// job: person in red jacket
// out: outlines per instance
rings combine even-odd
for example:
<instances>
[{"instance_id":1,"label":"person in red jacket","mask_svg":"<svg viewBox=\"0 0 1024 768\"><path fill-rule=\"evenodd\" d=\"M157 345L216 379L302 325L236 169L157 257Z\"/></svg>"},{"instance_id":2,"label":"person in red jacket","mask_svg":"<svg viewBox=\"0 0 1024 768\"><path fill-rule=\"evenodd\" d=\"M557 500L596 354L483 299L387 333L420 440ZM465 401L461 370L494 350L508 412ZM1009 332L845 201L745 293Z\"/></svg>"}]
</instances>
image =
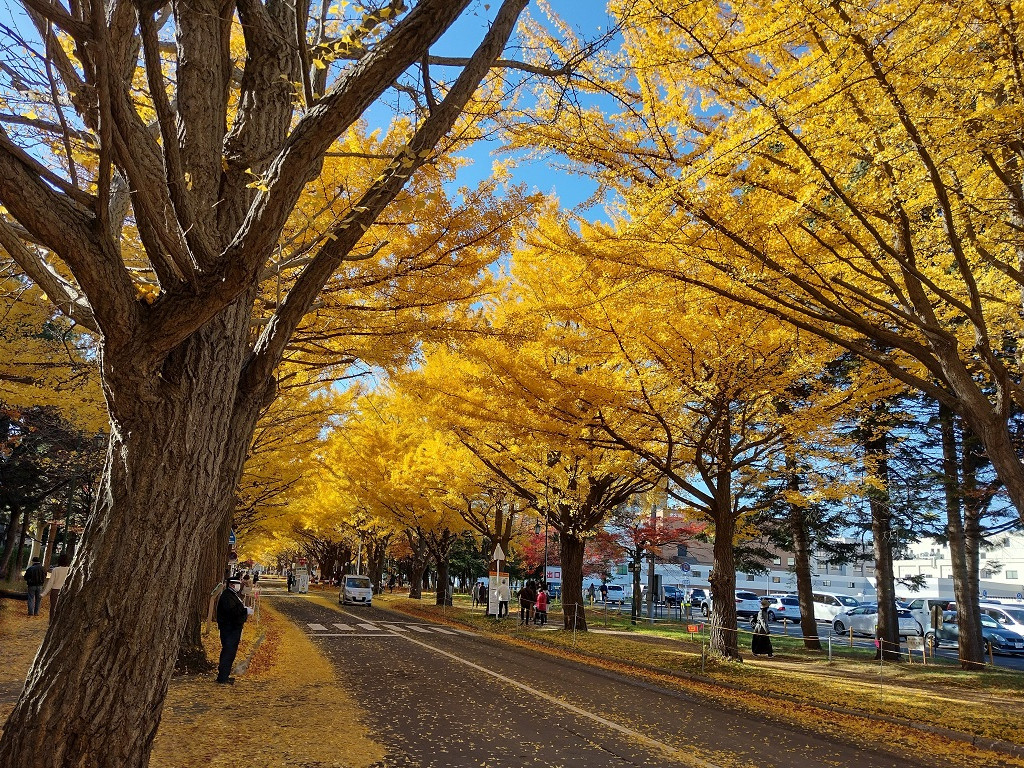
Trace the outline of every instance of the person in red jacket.
<instances>
[{"instance_id":1,"label":"person in red jacket","mask_svg":"<svg viewBox=\"0 0 1024 768\"><path fill-rule=\"evenodd\" d=\"M542 626L546 625L547 615L547 611L549 596L546 584L542 583L538 591L535 606L535 616L534 623Z\"/></svg>"}]
</instances>

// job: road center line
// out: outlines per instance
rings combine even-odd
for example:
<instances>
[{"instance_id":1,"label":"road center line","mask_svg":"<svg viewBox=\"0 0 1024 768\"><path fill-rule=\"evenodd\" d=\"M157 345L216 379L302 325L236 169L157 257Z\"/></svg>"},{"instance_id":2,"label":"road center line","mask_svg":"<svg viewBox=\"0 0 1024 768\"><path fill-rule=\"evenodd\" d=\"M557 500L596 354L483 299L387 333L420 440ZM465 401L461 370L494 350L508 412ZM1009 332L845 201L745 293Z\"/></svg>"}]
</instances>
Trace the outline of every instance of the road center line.
<instances>
[{"instance_id":1,"label":"road center line","mask_svg":"<svg viewBox=\"0 0 1024 768\"><path fill-rule=\"evenodd\" d=\"M573 713L594 721L606 727L643 743L692 768L722 768L717 765L686 754L671 746L584 709L511 678L407 635L400 635L404 639L485 674Z\"/></svg>"}]
</instances>

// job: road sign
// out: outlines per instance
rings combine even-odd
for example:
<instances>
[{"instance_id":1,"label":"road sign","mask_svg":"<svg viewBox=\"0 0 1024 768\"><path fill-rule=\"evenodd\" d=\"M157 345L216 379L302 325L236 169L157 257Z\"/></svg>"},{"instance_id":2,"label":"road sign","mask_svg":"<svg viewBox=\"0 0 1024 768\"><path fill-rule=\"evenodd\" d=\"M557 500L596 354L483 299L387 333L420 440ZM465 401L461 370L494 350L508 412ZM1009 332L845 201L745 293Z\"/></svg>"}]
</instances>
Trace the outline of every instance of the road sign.
<instances>
[{"instance_id":1,"label":"road sign","mask_svg":"<svg viewBox=\"0 0 1024 768\"><path fill-rule=\"evenodd\" d=\"M545 573L545 577L546 581L550 582L554 581L559 582L561 581L561 567L548 567Z\"/></svg>"},{"instance_id":2,"label":"road sign","mask_svg":"<svg viewBox=\"0 0 1024 768\"><path fill-rule=\"evenodd\" d=\"M506 557L499 543L495 548L492 557L493 561L505 561Z\"/></svg>"},{"instance_id":3,"label":"road sign","mask_svg":"<svg viewBox=\"0 0 1024 768\"><path fill-rule=\"evenodd\" d=\"M983 589L982 592L982 597L987 597L988 595L987 589Z\"/></svg>"},{"instance_id":4,"label":"road sign","mask_svg":"<svg viewBox=\"0 0 1024 768\"><path fill-rule=\"evenodd\" d=\"M682 581L682 585L683 587L688 589L691 585L691 579L688 577L684 577Z\"/></svg>"},{"instance_id":5,"label":"road sign","mask_svg":"<svg viewBox=\"0 0 1024 768\"><path fill-rule=\"evenodd\" d=\"M236 536L234 530L230 530L228 543L230 548L234 550L236 543Z\"/></svg>"},{"instance_id":6,"label":"road sign","mask_svg":"<svg viewBox=\"0 0 1024 768\"><path fill-rule=\"evenodd\" d=\"M684 562L681 564L682 570L684 573L688 573L691 569L690 563Z\"/></svg>"},{"instance_id":7,"label":"road sign","mask_svg":"<svg viewBox=\"0 0 1024 768\"><path fill-rule=\"evenodd\" d=\"M1024 600L1024 593L1018 592L1016 595L1016 599L1019 600Z\"/></svg>"}]
</instances>

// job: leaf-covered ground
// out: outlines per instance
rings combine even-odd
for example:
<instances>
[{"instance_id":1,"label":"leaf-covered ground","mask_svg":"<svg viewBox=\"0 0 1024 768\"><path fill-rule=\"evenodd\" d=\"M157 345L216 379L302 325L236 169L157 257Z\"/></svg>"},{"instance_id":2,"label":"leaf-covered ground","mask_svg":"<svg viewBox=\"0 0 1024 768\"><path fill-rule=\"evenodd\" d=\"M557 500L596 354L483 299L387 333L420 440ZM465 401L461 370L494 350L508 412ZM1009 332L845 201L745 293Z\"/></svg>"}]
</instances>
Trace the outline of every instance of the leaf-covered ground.
<instances>
[{"instance_id":1,"label":"leaf-covered ground","mask_svg":"<svg viewBox=\"0 0 1024 768\"><path fill-rule=\"evenodd\" d=\"M264 604L260 622L248 621L237 660L247 659L257 638L265 633L245 673L237 676L234 686L215 685L214 674L176 677L171 682L150 765L154 768L218 768L222 766L253 765L262 768L365 768L383 759L384 749L368 737L361 711L338 682L332 667L302 632ZM24 604L6 600L0 602L0 722L6 719L20 692L29 665L45 633L47 618L30 619L23 614ZM220 650L215 627L205 639L208 656L215 661Z\"/></svg>"},{"instance_id":2,"label":"leaf-covered ground","mask_svg":"<svg viewBox=\"0 0 1024 768\"><path fill-rule=\"evenodd\" d=\"M420 617L465 625L513 643L525 645L666 686L699 693L726 706L746 709L768 718L869 743L880 739L912 749L949 756L946 765L1024 765L1024 761L974 748L963 741L951 741L938 734L899 725L908 721L928 728L948 730L975 737L1024 744L1019 712L1024 706L1024 675L995 670L973 673L949 665L887 664L882 667L868 655L852 654L831 662L820 653L777 649L774 660L755 660L747 653L743 664L705 658L702 672L700 639L676 631L674 639L665 639L665 629L651 635L641 629L631 631L578 633L521 628L515 619L496 622L460 603L445 609L432 605L432 595L415 602L397 594L378 597L385 606Z\"/></svg>"}]
</instances>

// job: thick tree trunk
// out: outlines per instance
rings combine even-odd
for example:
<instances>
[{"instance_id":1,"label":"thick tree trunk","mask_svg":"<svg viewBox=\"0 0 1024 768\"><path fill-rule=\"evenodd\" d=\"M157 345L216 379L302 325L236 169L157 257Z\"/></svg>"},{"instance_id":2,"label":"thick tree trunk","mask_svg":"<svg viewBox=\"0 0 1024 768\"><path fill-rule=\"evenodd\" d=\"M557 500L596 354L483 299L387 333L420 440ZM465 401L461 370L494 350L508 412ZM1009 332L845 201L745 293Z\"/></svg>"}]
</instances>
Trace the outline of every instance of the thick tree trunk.
<instances>
[{"instance_id":1,"label":"thick tree trunk","mask_svg":"<svg viewBox=\"0 0 1024 768\"><path fill-rule=\"evenodd\" d=\"M587 631L587 624L582 584L585 541L582 537L562 531L560 537L560 553L562 568L562 591L563 625L565 630Z\"/></svg>"},{"instance_id":2,"label":"thick tree trunk","mask_svg":"<svg viewBox=\"0 0 1024 768\"><path fill-rule=\"evenodd\" d=\"M998 416L989 404L987 408L975 409L968 403L962 405L961 415L984 447L985 453L999 477L1020 519L1024 522L1024 465L1014 445L1006 419Z\"/></svg>"},{"instance_id":3,"label":"thick tree trunk","mask_svg":"<svg viewBox=\"0 0 1024 768\"><path fill-rule=\"evenodd\" d=\"M951 558L954 593L958 605L959 643L959 654L961 666L966 669L984 665L984 656L978 603L972 599L971 581L969 576L965 534L961 510L963 505L962 488L960 481L958 454L954 414L950 409L939 404L939 416L942 450L943 483L947 524L946 528Z\"/></svg>"},{"instance_id":4,"label":"thick tree trunk","mask_svg":"<svg viewBox=\"0 0 1024 768\"><path fill-rule=\"evenodd\" d=\"M426 543L422 535L418 534L414 535L407 531L406 533L412 552L410 560L410 589L408 597L419 601L422 597L423 582L428 559L428 555Z\"/></svg>"},{"instance_id":5,"label":"thick tree trunk","mask_svg":"<svg viewBox=\"0 0 1024 768\"><path fill-rule=\"evenodd\" d=\"M982 539L981 520L986 505L985 496L978 487L977 470L982 458L982 449L976 436L967 425L963 423L962 428L961 465L962 469L962 498L964 512L965 601L962 608L958 597L958 619L963 610L970 613L969 621L974 625L973 639L967 642L978 645L983 662L985 645L981 632L980 591L980 551Z\"/></svg>"},{"instance_id":6,"label":"thick tree trunk","mask_svg":"<svg viewBox=\"0 0 1024 768\"><path fill-rule=\"evenodd\" d=\"M20 524L23 518L27 519L27 513L18 506L12 504L11 519L6 532L2 565L0 565L0 579L13 579L17 576L14 565L17 539L19 534Z\"/></svg>"},{"instance_id":7,"label":"thick tree trunk","mask_svg":"<svg viewBox=\"0 0 1024 768\"><path fill-rule=\"evenodd\" d=\"M878 486L869 488L868 497L871 518L876 584L876 597L878 607L876 637L880 643L881 658L897 662L900 658L899 631L895 602L895 582L892 552L891 510L889 493L888 434L886 427L873 420L867 426L865 441L866 475L874 478Z\"/></svg>"},{"instance_id":8,"label":"thick tree trunk","mask_svg":"<svg viewBox=\"0 0 1024 768\"><path fill-rule=\"evenodd\" d=\"M800 625L805 647L810 650L822 650L814 610L810 539L806 513L806 508L790 501L788 505L788 523L793 543L795 576L801 617ZM788 447L786 452L787 480L788 490L795 496L799 491L799 481L796 458Z\"/></svg>"},{"instance_id":9,"label":"thick tree trunk","mask_svg":"<svg viewBox=\"0 0 1024 768\"><path fill-rule=\"evenodd\" d=\"M190 612L186 620L175 666L176 673L196 673L210 671L214 666L207 657L202 640L203 627L208 613L213 588L224 579L227 560L228 544L231 526L231 517L227 515L221 523L202 554L202 561L194 588Z\"/></svg>"},{"instance_id":10,"label":"thick tree trunk","mask_svg":"<svg viewBox=\"0 0 1024 768\"><path fill-rule=\"evenodd\" d=\"M740 659L735 598L736 586L734 551L735 521L728 506L716 510L716 514L713 551L713 566L709 579L712 601L709 632L710 648L712 652L725 658Z\"/></svg>"},{"instance_id":11,"label":"thick tree trunk","mask_svg":"<svg viewBox=\"0 0 1024 768\"><path fill-rule=\"evenodd\" d=\"M449 580L449 564L447 556L435 556L435 560L437 568L437 587L436 591L435 604L441 606L448 605L452 605Z\"/></svg>"},{"instance_id":12,"label":"thick tree trunk","mask_svg":"<svg viewBox=\"0 0 1024 768\"><path fill-rule=\"evenodd\" d=\"M113 427L99 495L60 599L60 607L30 670L26 686L8 720L0 744L0 765L16 768L141 768L146 766L192 598L201 555L214 530L223 503L216 497L227 443L250 437L230 433L248 313L227 311L194 337L160 369L143 378L128 360L103 359L105 391Z\"/></svg>"}]
</instances>

